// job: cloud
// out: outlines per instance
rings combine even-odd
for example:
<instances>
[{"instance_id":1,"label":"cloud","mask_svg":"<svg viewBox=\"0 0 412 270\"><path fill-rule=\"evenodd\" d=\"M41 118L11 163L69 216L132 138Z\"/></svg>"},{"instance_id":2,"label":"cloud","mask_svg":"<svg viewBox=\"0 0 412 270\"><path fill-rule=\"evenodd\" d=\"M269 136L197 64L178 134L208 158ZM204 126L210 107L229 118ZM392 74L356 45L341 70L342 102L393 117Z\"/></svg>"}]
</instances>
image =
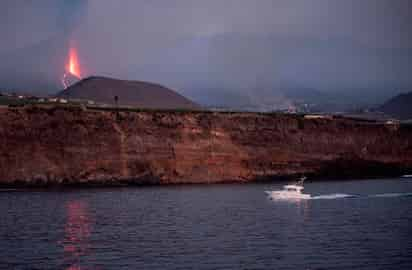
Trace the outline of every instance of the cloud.
<instances>
[{"instance_id":1,"label":"cloud","mask_svg":"<svg viewBox=\"0 0 412 270\"><path fill-rule=\"evenodd\" d=\"M44 56L44 70L50 69L51 77L56 77L52 85L58 86L60 67L51 66L61 62L49 60L65 53L66 48L63 44L71 42L77 47L83 69L90 75L104 75L127 79L156 81L178 89L198 89L210 86L255 89L257 84L267 87L280 81L289 81L299 85L326 88L363 87L367 85L393 84L412 85L406 70L411 70L411 52L412 48L410 0L261 0L257 1L243 0L130 0L114 1L110 0L68 1L45 0L40 2L18 0L1 2L0 31L7 39L0 47L0 53L5 52L11 61L17 59L13 69L16 73L30 59L31 51L36 44L49 43L47 53L40 50L35 53ZM19 60L19 55L24 55L25 62ZM30 69L23 75L29 77Z\"/></svg>"},{"instance_id":2,"label":"cloud","mask_svg":"<svg viewBox=\"0 0 412 270\"><path fill-rule=\"evenodd\" d=\"M0 47L0 56L3 60L0 64L0 87L5 88L28 90L37 90L45 92L50 91L56 91L60 86L60 79L64 68L64 64L72 31L76 28L80 17L87 8L87 2L82 0L49 0L37 1L14 0L0 2L0 33L2 37L2 41Z\"/></svg>"}]
</instances>

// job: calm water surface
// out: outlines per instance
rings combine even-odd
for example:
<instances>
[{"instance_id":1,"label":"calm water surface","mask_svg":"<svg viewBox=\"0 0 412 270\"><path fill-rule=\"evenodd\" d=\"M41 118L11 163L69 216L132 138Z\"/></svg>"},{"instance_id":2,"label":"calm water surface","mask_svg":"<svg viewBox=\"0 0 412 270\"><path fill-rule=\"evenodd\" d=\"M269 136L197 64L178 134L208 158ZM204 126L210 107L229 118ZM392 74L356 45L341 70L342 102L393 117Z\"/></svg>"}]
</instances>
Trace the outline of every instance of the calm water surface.
<instances>
[{"instance_id":1,"label":"calm water surface","mask_svg":"<svg viewBox=\"0 0 412 270\"><path fill-rule=\"evenodd\" d=\"M81 189L58 191L0 191L0 269L351 269L412 269L412 193L412 180L399 179L338 182L307 182L305 190L319 199L296 202L270 201L263 191L281 188L281 184L259 184L133 188ZM355 195L357 197L339 198L336 193Z\"/></svg>"}]
</instances>

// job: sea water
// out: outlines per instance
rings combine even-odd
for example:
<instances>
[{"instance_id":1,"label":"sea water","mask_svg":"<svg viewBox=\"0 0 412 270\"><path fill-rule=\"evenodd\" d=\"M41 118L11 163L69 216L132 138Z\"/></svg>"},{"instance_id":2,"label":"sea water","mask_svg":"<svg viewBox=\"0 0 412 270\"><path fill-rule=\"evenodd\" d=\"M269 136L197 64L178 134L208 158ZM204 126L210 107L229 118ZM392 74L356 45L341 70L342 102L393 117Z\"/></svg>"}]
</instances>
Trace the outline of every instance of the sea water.
<instances>
[{"instance_id":1,"label":"sea water","mask_svg":"<svg viewBox=\"0 0 412 270\"><path fill-rule=\"evenodd\" d=\"M412 181L401 179L305 182L305 193L311 194L312 199L299 201L273 201L268 199L264 191L281 189L284 183L178 186L165 187L43 190L5 190L0 193L0 269L352 269L412 269Z\"/></svg>"}]
</instances>

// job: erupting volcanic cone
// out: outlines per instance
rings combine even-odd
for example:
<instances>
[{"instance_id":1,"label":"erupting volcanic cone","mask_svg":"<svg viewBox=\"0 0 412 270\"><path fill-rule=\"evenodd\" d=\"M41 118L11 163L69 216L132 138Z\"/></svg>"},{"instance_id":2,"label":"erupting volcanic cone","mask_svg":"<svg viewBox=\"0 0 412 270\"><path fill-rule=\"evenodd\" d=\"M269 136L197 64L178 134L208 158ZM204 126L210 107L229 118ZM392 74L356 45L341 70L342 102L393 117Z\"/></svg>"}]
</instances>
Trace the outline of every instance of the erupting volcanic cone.
<instances>
[{"instance_id":1,"label":"erupting volcanic cone","mask_svg":"<svg viewBox=\"0 0 412 270\"><path fill-rule=\"evenodd\" d=\"M64 88L65 89L77 82L81 79L81 75L80 68L77 51L74 47L69 48L68 62L65 69L66 71L63 75L62 79L62 83Z\"/></svg>"}]
</instances>

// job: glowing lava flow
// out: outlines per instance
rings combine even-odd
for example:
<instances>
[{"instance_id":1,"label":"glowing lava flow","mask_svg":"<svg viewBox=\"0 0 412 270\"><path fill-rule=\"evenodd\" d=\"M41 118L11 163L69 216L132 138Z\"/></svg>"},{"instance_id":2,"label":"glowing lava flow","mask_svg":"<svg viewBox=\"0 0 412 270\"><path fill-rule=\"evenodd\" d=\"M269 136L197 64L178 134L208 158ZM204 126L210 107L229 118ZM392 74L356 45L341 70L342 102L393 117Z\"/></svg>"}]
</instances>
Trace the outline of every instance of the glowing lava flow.
<instances>
[{"instance_id":1,"label":"glowing lava flow","mask_svg":"<svg viewBox=\"0 0 412 270\"><path fill-rule=\"evenodd\" d=\"M69 63L67 68L70 73L74 76L80 79L81 78L79 64L77 53L77 52L75 48L70 48L69 53Z\"/></svg>"},{"instance_id":2,"label":"glowing lava flow","mask_svg":"<svg viewBox=\"0 0 412 270\"><path fill-rule=\"evenodd\" d=\"M65 90L69 85L70 84L69 80L70 81L69 75L71 75L70 77L74 77L77 79L81 79L81 75L78 57L77 50L73 47L69 48L68 63L66 67L66 71L63 75L62 82Z\"/></svg>"}]
</instances>

